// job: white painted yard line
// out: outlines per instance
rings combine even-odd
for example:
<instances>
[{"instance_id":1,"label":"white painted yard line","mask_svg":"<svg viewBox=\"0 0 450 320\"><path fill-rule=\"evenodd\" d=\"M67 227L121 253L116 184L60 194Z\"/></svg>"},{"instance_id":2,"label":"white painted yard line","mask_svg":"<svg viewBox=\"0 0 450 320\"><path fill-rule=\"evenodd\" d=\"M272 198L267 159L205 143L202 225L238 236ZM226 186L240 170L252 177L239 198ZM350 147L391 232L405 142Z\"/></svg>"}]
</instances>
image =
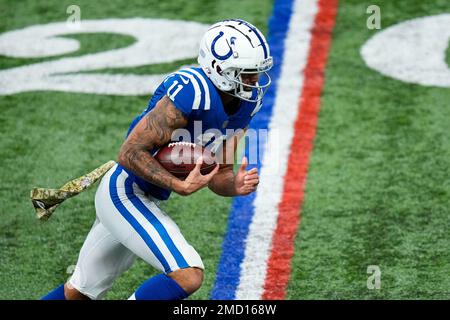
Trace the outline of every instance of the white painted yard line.
<instances>
[{"instance_id":1,"label":"white painted yard line","mask_svg":"<svg viewBox=\"0 0 450 320\"><path fill-rule=\"evenodd\" d=\"M278 216L278 205L281 200L288 158L294 131L294 124L298 114L298 106L303 84L303 71L306 65L311 41L311 32L318 9L318 0L296 0L294 4L288 34L285 41L285 49L272 117L269 126L269 136L264 155L260 176L260 183L254 203L255 211L246 242L245 257L241 265L240 281L236 293L236 299L261 299L267 271L267 264L270 253L270 247ZM274 166L270 165L271 161L279 161L278 170L271 170ZM276 148L267 147L272 143L276 144Z\"/></svg>"}]
</instances>

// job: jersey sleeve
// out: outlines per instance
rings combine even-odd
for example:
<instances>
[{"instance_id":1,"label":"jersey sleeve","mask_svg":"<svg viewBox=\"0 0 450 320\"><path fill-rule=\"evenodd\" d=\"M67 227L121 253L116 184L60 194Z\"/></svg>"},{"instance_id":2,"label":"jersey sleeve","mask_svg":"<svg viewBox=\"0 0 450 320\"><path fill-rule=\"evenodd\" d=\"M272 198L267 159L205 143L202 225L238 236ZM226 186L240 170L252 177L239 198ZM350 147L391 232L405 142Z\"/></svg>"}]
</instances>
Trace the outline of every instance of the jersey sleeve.
<instances>
[{"instance_id":1,"label":"jersey sleeve","mask_svg":"<svg viewBox=\"0 0 450 320\"><path fill-rule=\"evenodd\" d=\"M199 108L200 95L196 91L189 77L184 75L177 74L173 74L167 77L164 83L166 94L173 103L177 109L179 109L187 118L193 112L191 111Z\"/></svg>"}]
</instances>

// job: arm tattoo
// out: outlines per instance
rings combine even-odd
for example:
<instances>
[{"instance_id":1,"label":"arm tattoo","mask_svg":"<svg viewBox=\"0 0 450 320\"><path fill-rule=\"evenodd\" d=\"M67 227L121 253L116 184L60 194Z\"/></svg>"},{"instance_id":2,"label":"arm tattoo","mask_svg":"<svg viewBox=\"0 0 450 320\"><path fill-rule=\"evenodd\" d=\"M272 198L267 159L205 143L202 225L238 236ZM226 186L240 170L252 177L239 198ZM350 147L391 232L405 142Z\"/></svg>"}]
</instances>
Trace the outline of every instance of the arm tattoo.
<instances>
[{"instance_id":1,"label":"arm tattoo","mask_svg":"<svg viewBox=\"0 0 450 320\"><path fill-rule=\"evenodd\" d=\"M174 177L169 173L151 156L150 152L153 148L162 146L169 142L174 130L187 126L187 119L172 103L167 96L164 96L157 104L153 110L151 111L138 123L122 146L119 155L119 163L132 171L139 176L150 182L167 189L172 189Z\"/></svg>"}]
</instances>

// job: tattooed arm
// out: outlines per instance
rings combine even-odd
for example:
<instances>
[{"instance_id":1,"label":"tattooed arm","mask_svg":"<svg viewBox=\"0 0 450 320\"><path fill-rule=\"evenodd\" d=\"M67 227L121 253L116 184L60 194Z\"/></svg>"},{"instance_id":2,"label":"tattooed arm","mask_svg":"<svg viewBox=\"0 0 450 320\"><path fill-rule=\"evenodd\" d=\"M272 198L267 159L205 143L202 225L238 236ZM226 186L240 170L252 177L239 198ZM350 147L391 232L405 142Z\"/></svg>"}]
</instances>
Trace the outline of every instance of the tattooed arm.
<instances>
[{"instance_id":1,"label":"tattooed arm","mask_svg":"<svg viewBox=\"0 0 450 320\"><path fill-rule=\"evenodd\" d=\"M187 126L188 121L181 111L176 108L168 97L164 96L150 112L140 120L121 147L118 157L118 161L121 165L147 181L166 189L172 190L182 195L187 195L192 193L207 185L211 178L217 172L218 166L214 171L209 174L204 176L200 174L200 168L199 164L183 182L175 177L162 167L152 156L149 151L156 147L160 147L168 143L174 130Z\"/></svg>"}]
</instances>

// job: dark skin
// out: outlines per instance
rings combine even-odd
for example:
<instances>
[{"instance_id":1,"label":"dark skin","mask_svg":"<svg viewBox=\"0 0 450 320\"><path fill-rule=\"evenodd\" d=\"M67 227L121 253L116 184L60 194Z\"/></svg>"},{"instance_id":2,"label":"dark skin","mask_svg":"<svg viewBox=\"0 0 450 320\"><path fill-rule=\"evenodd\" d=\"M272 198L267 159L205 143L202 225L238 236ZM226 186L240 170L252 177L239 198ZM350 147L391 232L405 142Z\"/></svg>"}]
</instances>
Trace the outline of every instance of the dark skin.
<instances>
[{"instance_id":1,"label":"dark skin","mask_svg":"<svg viewBox=\"0 0 450 320\"><path fill-rule=\"evenodd\" d=\"M200 175L201 160L184 181L180 180L172 175L166 170L147 152L155 147L160 147L170 142L173 131L179 128L185 128L188 123L187 118L173 104L168 97L164 96L156 105L135 127L121 147L119 154L119 163L139 176L154 184L182 195L189 195L206 186L219 195L226 196L246 195L256 190L259 179L256 168L246 172L247 159L243 159L241 167L235 176L233 170L233 164L222 161L220 167L218 165L209 175ZM232 138L224 143L223 151L217 155L226 159L235 159L229 153L235 154L238 141L243 135ZM221 97L225 108L235 103L239 103L239 99L220 91ZM255 74L243 75L242 82L254 85L257 81L259 76ZM250 86L244 88L250 90ZM217 173L218 177L214 178Z\"/></svg>"},{"instance_id":2,"label":"dark skin","mask_svg":"<svg viewBox=\"0 0 450 320\"><path fill-rule=\"evenodd\" d=\"M151 155L149 151L156 147L160 147L170 142L173 131L179 128L185 128L188 122L187 118L176 108L167 96L164 96L156 105L154 109L143 118L139 122L130 134L120 149L118 162L123 166L136 174L146 180L165 189L172 190L181 195L189 195L206 186L219 169L218 165L209 175L201 175L199 168L201 164L197 164L196 168L192 171L188 177L183 181L175 177L162 167Z\"/></svg>"},{"instance_id":3,"label":"dark skin","mask_svg":"<svg viewBox=\"0 0 450 320\"><path fill-rule=\"evenodd\" d=\"M223 159L220 165L207 175L200 174L201 158L195 168L184 181L178 179L162 167L148 152L155 147L159 147L169 143L174 130L187 127L187 119L173 104L166 95L159 101L154 109L150 112L138 123L122 146L119 155L119 163L123 166L151 183L176 192L181 195L189 195L206 186L219 195L228 196L245 195L255 191L259 181L256 168L246 172L247 160L243 160L241 167L235 177L233 170L233 163L227 163L226 159L234 159L234 154L236 150L238 141L243 135L234 137L225 142L221 152L217 156ZM233 98L225 93L227 102L232 102Z\"/></svg>"},{"instance_id":4,"label":"dark skin","mask_svg":"<svg viewBox=\"0 0 450 320\"><path fill-rule=\"evenodd\" d=\"M214 192L222 196L246 195L256 190L259 180L257 169L246 171L248 162L245 156L237 173L233 173L233 163L239 139L244 135L244 131L224 142L224 146L217 155L218 159L222 159L221 164L216 166L212 172L206 175L200 173L202 159L199 160L195 167L184 181L178 179L161 166L151 155L149 151L156 147L160 147L170 142L173 131L179 128L185 128L189 120L176 108L168 97L164 96L148 114L140 120L121 147L118 156L118 162L123 166L149 182L184 196L189 195L207 186ZM195 267L189 267L166 274L183 288L188 294L192 294L201 286L203 279L203 270ZM84 300L89 299L66 282L64 292L67 300ZM230 107L240 100L220 91L225 108ZM258 79L253 76L243 77L244 82L253 85Z\"/></svg>"}]
</instances>

